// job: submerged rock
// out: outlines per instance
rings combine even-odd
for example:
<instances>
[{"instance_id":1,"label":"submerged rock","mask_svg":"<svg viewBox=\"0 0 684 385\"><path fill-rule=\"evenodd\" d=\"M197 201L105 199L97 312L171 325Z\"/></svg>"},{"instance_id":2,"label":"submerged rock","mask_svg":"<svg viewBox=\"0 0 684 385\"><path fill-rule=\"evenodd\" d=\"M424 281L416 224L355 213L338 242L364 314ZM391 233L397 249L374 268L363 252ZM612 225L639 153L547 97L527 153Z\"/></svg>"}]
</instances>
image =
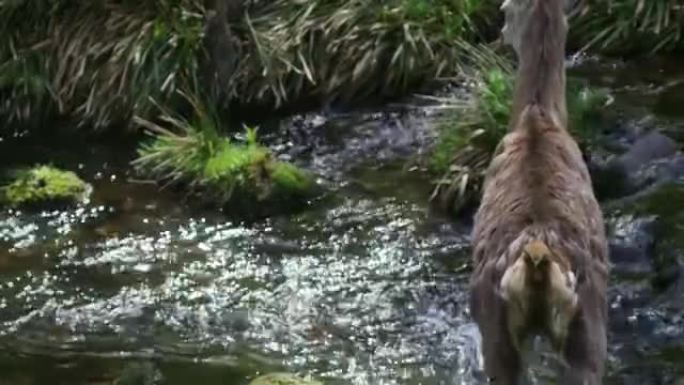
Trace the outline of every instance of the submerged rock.
<instances>
[{"instance_id":1,"label":"submerged rock","mask_svg":"<svg viewBox=\"0 0 684 385\"><path fill-rule=\"evenodd\" d=\"M617 163L628 172L637 169L654 160L665 158L675 154L678 148L677 143L670 138L656 131L644 135L638 139L628 151L617 159Z\"/></svg>"},{"instance_id":2,"label":"submerged rock","mask_svg":"<svg viewBox=\"0 0 684 385\"><path fill-rule=\"evenodd\" d=\"M657 131L653 131L638 137L627 149L625 153L601 164L596 161L591 162L590 167L594 181L595 189L602 199L612 199L627 196L654 185L672 182L684 176L684 155L679 151L679 144L671 138Z\"/></svg>"},{"instance_id":3,"label":"submerged rock","mask_svg":"<svg viewBox=\"0 0 684 385\"><path fill-rule=\"evenodd\" d=\"M251 382L250 385L323 385L323 383L321 382L309 379L305 379L288 373L271 373L258 377Z\"/></svg>"},{"instance_id":4,"label":"submerged rock","mask_svg":"<svg viewBox=\"0 0 684 385\"><path fill-rule=\"evenodd\" d=\"M174 136L174 134L164 134L143 145L139 151L140 156L133 163L139 173L163 182L172 182L193 192L198 201L223 208L226 213L249 216L261 216L300 205L316 192L316 182L312 174L290 163L277 159L270 149L257 143L256 130L250 129L246 131L244 143L238 142L211 132L191 131L185 136Z\"/></svg>"},{"instance_id":5,"label":"submerged rock","mask_svg":"<svg viewBox=\"0 0 684 385\"><path fill-rule=\"evenodd\" d=\"M75 173L58 169L50 166L37 166L27 170L15 171L10 183L0 188L0 203L13 207L58 204L71 204L86 201L91 191L91 186L79 178Z\"/></svg>"},{"instance_id":6,"label":"submerged rock","mask_svg":"<svg viewBox=\"0 0 684 385\"><path fill-rule=\"evenodd\" d=\"M675 84L667 87L665 91L659 94L656 102L655 109L658 113L668 116L679 118L684 117L684 112L681 107L684 103L684 82L680 81Z\"/></svg>"},{"instance_id":7,"label":"submerged rock","mask_svg":"<svg viewBox=\"0 0 684 385\"><path fill-rule=\"evenodd\" d=\"M113 385L157 385L164 379L161 373L153 363L146 361L141 362L130 362L123 368L121 373L118 378L113 381Z\"/></svg>"},{"instance_id":8,"label":"submerged rock","mask_svg":"<svg viewBox=\"0 0 684 385\"><path fill-rule=\"evenodd\" d=\"M614 203L609 209L612 215L616 215L616 235L611 242L613 247L611 258L616 265L624 264L633 268L637 267L635 272L644 272L648 269L648 265L652 264L654 272L652 279L655 289L665 290L678 280L681 270L678 262L684 255L684 193L684 183L677 182L660 185L640 195ZM624 225L619 225L621 216L632 217Z\"/></svg>"}]
</instances>

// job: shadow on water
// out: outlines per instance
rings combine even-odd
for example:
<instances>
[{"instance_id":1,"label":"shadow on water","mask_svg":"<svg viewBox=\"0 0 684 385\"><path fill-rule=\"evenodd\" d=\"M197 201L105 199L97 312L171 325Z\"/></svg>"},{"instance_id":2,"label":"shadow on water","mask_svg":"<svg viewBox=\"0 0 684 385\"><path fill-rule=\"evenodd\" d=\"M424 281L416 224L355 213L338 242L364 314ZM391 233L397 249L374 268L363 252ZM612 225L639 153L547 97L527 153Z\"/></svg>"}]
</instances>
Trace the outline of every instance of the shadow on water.
<instances>
[{"instance_id":1,"label":"shadow on water","mask_svg":"<svg viewBox=\"0 0 684 385\"><path fill-rule=\"evenodd\" d=\"M297 214L275 216L247 224L229 220L221 213L191 206L172 193L132 180L127 164L132 153L110 146L65 146L58 153L14 146L15 154L31 153L77 171L96 188L90 204L68 210L37 213L2 211L0 220L0 384L245 384L258 373L285 370L316 376L332 384L472 384L479 377L478 334L469 321L467 309L468 225L434 215L426 204L431 182L419 171L407 171L401 159L425 148L435 134L425 115L386 111L359 115L317 116L286 122L284 129L270 139L281 157L293 159L318 172L332 195ZM617 277L611 290L611 384L665 384L684 374L676 369L684 354L667 338L681 338L675 313L659 305L647 285L634 285ZM19 155L10 161L28 160Z\"/></svg>"}]
</instances>

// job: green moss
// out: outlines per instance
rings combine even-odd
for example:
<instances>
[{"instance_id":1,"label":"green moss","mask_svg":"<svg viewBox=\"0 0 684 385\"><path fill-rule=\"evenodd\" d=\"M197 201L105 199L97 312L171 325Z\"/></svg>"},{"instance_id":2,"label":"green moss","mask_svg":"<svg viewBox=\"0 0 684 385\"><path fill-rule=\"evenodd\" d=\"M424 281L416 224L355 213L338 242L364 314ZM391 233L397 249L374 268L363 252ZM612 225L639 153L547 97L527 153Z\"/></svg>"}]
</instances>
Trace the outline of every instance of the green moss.
<instances>
[{"instance_id":1,"label":"green moss","mask_svg":"<svg viewBox=\"0 0 684 385\"><path fill-rule=\"evenodd\" d=\"M251 382L250 385L323 385L323 383L321 382L309 379L305 379L288 373L271 373L258 377Z\"/></svg>"},{"instance_id":2,"label":"green moss","mask_svg":"<svg viewBox=\"0 0 684 385\"><path fill-rule=\"evenodd\" d=\"M83 181L73 172L60 170L49 166L37 166L31 169L16 172L13 181L0 189L0 200L7 205L14 207L50 203L71 203L81 201L85 199L90 189L89 185Z\"/></svg>"},{"instance_id":3,"label":"green moss","mask_svg":"<svg viewBox=\"0 0 684 385\"><path fill-rule=\"evenodd\" d=\"M589 88L575 78L569 78L567 84L567 97L566 95L569 124L570 129L574 136L579 142L580 146L589 147L596 145L600 131L600 125L602 121L602 107L607 103L609 96L605 89L601 89Z\"/></svg>"},{"instance_id":4,"label":"green moss","mask_svg":"<svg viewBox=\"0 0 684 385\"><path fill-rule=\"evenodd\" d=\"M278 188L284 191L306 191L311 189L313 182L312 176L291 164L283 162L271 162L270 175L273 182Z\"/></svg>"},{"instance_id":5,"label":"green moss","mask_svg":"<svg viewBox=\"0 0 684 385\"><path fill-rule=\"evenodd\" d=\"M205 164L203 176L208 181L230 180L234 183L240 182L247 175L247 171L264 163L268 160L269 153L267 149L259 146L245 145L236 144L226 139L217 139L217 151L204 160Z\"/></svg>"},{"instance_id":6,"label":"green moss","mask_svg":"<svg viewBox=\"0 0 684 385\"><path fill-rule=\"evenodd\" d=\"M468 141L465 133L460 130L458 125L456 124L458 117L455 117L450 120L454 122L455 128L445 124L440 128L440 132L438 140L432 150L429 160L428 166L431 173L436 174L442 174L448 171L452 163L456 151L465 147Z\"/></svg>"}]
</instances>

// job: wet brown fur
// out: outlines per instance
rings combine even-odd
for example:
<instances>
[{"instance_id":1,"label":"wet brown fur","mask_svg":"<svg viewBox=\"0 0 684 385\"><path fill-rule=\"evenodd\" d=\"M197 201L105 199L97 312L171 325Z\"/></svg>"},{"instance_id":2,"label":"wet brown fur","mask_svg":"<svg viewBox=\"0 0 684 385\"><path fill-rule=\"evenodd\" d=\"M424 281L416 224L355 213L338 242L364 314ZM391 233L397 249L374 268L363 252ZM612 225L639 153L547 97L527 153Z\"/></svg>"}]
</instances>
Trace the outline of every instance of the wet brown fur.
<instances>
[{"instance_id":1,"label":"wet brown fur","mask_svg":"<svg viewBox=\"0 0 684 385\"><path fill-rule=\"evenodd\" d=\"M494 384L519 384L523 370L520 351L509 332L505 300L500 296L499 287L504 271L519 258L525 246L535 240L543 242L577 277L578 308L569 326L566 339L561 347L565 365L559 376L560 383L596 385L601 383L606 355L606 330L607 314L606 289L608 274L607 250L602 214L593 193L590 177L577 144L566 129L564 50L567 29L562 0L530 0L532 4L529 22L524 28L518 55L519 65L509 132L499 145L485 180L481 205L476 216L472 242L473 246L474 271L471 280L471 311L482 333L485 371ZM530 326L531 332L543 332L544 325L537 327Z\"/></svg>"}]
</instances>

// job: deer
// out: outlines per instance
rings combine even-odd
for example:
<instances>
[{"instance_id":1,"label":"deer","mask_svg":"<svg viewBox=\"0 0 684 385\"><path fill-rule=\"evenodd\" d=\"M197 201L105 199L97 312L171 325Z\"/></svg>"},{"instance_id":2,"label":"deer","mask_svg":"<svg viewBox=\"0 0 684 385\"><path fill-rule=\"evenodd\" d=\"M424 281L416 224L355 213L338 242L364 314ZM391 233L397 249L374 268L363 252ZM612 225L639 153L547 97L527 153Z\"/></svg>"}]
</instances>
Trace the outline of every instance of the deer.
<instances>
[{"instance_id":1,"label":"deer","mask_svg":"<svg viewBox=\"0 0 684 385\"><path fill-rule=\"evenodd\" d=\"M524 357L531 348L531 340L538 336L545 337L561 359L558 372L559 383L571 385L601 385L607 353L607 283L609 275L608 250L602 213L594 193L590 175L577 143L569 132L565 96L565 47L568 28L565 0L506 0L502 6L506 19L502 34L503 42L512 46L518 61L515 86L507 133L497 146L484 178L481 201L475 216L471 242L473 267L470 282L470 312L482 335L482 351L485 373L490 383L512 385L524 384L528 377Z\"/></svg>"}]
</instances>

